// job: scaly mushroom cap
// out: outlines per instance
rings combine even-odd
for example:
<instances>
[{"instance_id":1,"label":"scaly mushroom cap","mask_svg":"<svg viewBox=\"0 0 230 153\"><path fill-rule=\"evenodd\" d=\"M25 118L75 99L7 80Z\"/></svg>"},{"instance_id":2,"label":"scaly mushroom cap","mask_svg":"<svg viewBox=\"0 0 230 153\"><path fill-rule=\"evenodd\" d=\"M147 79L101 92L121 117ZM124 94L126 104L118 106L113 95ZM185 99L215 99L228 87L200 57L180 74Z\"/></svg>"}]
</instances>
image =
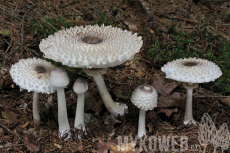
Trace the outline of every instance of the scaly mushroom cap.
<instances>
[{"instance_id":1,"label":"scaly mushroom cap","mask_svg":"<svg viewBox=\"0 0 230 153\"><path fill-rule=\"evenodd\" d=\"M13 65L12 66L10 70L10 74L13 80L16 84L20 86L20 89L27 89L29 92L32 91L39 93L45 93L49 94L54 92L56 90L50 86L50 74L52 70L53 70L55 66L51 64L51 63L41 59L31 58L27 58L29 59L23 59Z\"/></svg>"},{"instance_id":2,"label":"scaly mushroom cap","mask_svg":"<svg viewBox=\"0 0 230 153\"><path fill-rule=\"evenodd\" d=\"M89 25L84 27L82 26L77 26L73 28L68 29L59 31L51 35L47 38L42 40L39 46L41 51L45 54L45 57L61 63L68 66L72 67L87 68L104 68L116 66L121 64L128 60L133 59L135 54L139 52L143 44L142 37L138 37L137 33L133 34L129 31L118 28L103 25L100 27L97 25L93 26Z\"/></svg>"},{"instance_id":3,"label":"scaly mushroom cap","mask_svg":"<svg viewBox=\"0 0 230 153\"><path fill-rule=\"evenodd\" d=\"M131 100L135 106L146 111L154 109L156 106L157 108L157 99L158 95L155 89L155 88L150 85L146 84L143 84L145 85L138 86L135 90L132 95Z\"/></svg>"},{"instance_id":4,"label":"scaly mushroom cap","mask_svg":"<svg viewBox=\"0 0 230 153\"><path fill-rule=\"evenodd\" d=\"M69 78L67 73L64 69L59 67L55 67L51 73L50 76L50 83L52 87L57 88L65 88L69 83Z\"/></svg>"},{"instance_id":5,"label":"scaly mushroom cap","mask_svg":"<svg viewBox=\"0 0 230 153\"><path fill-rule=\"evenodd\" d=\"M172 79L175 80L182 82L195 83L201 83L213 81L218 78L222 75L222 72L220 68L214 63L204 59L196 58L186 58L184 59L178 59L171 62L169 62L161 68L162 71L166 73L166 78Z\"/></svg>"}]
</instances>

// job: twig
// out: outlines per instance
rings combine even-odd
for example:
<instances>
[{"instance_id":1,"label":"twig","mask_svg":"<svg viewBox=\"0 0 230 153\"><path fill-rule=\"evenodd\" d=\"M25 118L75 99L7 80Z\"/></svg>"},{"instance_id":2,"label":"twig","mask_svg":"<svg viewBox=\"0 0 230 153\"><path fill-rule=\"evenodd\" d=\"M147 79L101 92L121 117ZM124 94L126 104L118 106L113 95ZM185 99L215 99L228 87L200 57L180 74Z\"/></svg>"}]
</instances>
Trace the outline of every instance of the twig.
<instances>
[{"instance_id":1,"label":"twig","mask_svg":"<svg viewBox=\"0 0 230 153\"><path fill-rule=\"evenodd\" d=\"M8 144L6 145L0 145L0 149L9 148L14 147L23 146L25 144Z\"/></svg>"},{"instance_id":2,"label":"twig","mask_svg":"<svg viewBox=\"0 0 230 153\"><path fill-rule=\"evenodd\" d=\"M211 96L208 95L204 96L193 96L196 97L214 97L219 98L230 97L230 96Z\"/></svg>"},{"instance_id":3,"label":"twig","mask_svg":"<svg viewBox=\"0 0 230 153\"><path fill-rule=\"evenodd\" d=\"M15 133L4 125L0 123L0 127L1 126L7 130L9 132L14 135L15 135Z\"/></svg>"},{"instance_id":4,"label":"twig","mask_svg":"<svg viewBox=\"0 0 230 153\"><path fill-rule=\"evenodd\" d=\"M191 20L178 17L171 17L167 15L157 11L154 11L157 13L170 19L174 19L181 20L188 22L197 23L196 21Z\"/></svg>"},{"instance_id":5,"label":"twig","mask_svg":"<svg viewBox=\"0 0 230 153\"><path fill-rule=\"evenodd\" d=\"M23 35L24 23L25 18L26 14L24 14L23 18L22 23L21 36L21 40L23 46Z\"/></svg>"},{"instance_id":6,"label":"twig","mask_svg":"<svg viewBox=\"0 0 230 153\"><path fill-rule=\"evenodd\" d=\"M139 1L143 7L145 11L149 16L148 17L148 24L149 24L148 28L154 27L153 26L155 23L155 17L152 12L151 10L150 12L150 10L147 3L143 0L139 0Z\"/></svg>"},{"instance_id":7,"label":"twig","mask_svg":"<svg viewBox=\"0 0 230 153\"><path fill-rule=\"evenodd\" d=\"M19 20L23 20L22 19L15 15L11 12L8 11L1 7L0 8L0 9L4 10L1 12L0 10L0 13L3 13L10 16L15 18Z\"/></svg>"},{"instance_id":8,"label":"twig","mask_svg":"<svg viewBox=\"0 0 230 153\"><path fill-rule=\"evenodd\" d=\"M43 18L42 21L43 21L47 24L52 28L57 31L55 32L59 31L48 22Z\"/></svg>"},{"instance_id":9,"label":"twig","mask_svg":"<svg viewBox=\"0 0 230 153\"><path fill-rule=\"evenodd\" d=\"M28 50L32 52L38 56L40 55L33 50L18 42L12 38L16 43L22 46ZM14 52L10 53L10 55L13 54L13 53Z\"/></svg>"},{"instance_id":10,"label":"twig","mask_svg":"<svg viewBox=\"0 0 230 153\"><path fill-rule=\"evenodd\" d=\"M8 51L11 47L13 43L13 39L12 38L8 47L5 52L6 54Z\"/></svg>"}]
</instances>

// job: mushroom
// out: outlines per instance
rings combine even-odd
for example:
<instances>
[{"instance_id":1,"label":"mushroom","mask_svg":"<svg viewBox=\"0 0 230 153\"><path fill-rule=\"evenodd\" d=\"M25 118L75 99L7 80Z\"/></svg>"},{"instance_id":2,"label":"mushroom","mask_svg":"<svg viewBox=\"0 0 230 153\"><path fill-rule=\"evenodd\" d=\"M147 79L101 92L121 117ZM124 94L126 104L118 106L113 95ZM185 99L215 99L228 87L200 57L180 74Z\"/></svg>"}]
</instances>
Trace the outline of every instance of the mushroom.
<instances>
[{"instance_id":1,"label":"mushroom","mask_svg":"<svg viewBox=\"0 0 230 153\"><path fill-rule=\"evenodd\" d=\"M74 127L79 129L83 129L81 130L85 131L84 116L84 104L85 99L84 94L88 89L88 85L85 79L83 78L78 78L75 82L73 88L74 91L77 95L78 93L77 105L75 119Z\"/></svg>"},{"instance_id":2,"label":"mushroom","mask_svg":"<svg viewBox=\"0 0 230 153\"><path fill-rule=\"evenodd\" d=\"M44 53L45 57L49 58L55 61L60 62L65 65L72 67L84 68L84 72L89 75L93 77L98 87L101 96L108 111L115 116L121 115L121 116L125 114L125 109L128 107L124 104L115 103L112 99L106 87L103 79L102 74L106 73L108 67L114 67L134 58L134 55L139 52L143 44L142 37L138 37L137 33L133 34L129 31L118 28L103 25L100 27L97 25L93 26L89 25L84 27L82 26L77 26L73 28L68 29L59 31L51 35L47 38L42 40L39 46L41 51Z\"/></svg>"},{"instance_id":3,"label":"mushroom","mask_svg":"<svg viewBox=\"0 0 230 153\"><path fill-rule=\"evenodd\" d=\"M155 88L150 85L146 84L143 85L139 86L135 89L135 90L132 95L131 100L135 106L139 108L140 110L139 116L138 133L138 137L143 137L141 136L146 135L146 128L145 121L146 111L151 110L153 110L156 106L157 108L157 99L158 95L155 89Z\"/></svg>"},{"instance_id":4,"label":"mushroom","mask_svg":"<svg viewBox=\"0 0 230 153\"><path fill-rule=\"evenodd\" d=\"M54 67L51 63L41 59L33 58L30 58L26 59L22 59L18 61L20 62L13 64L10 70L10 74L13 80L16 84L20 86L20 90L27 89L29 93L30 91L34 91L33 100L33 118L36 123L39 123L40 119L38 104L39 100L39 93L45 93L49 94L54 92L56 90L55 89L51 87L49 80L51 71L53 70L55 66Z\"/></svg>"},{"instance_id":5,"label":"mushroom","mask_svg":"<svg viewBox=\"0 0 230 153\"><path fill-rule=\"evenodd\" d=\"M58 106L58 121L59 127L60 137L64 136L67 132L68 133L68 137L64 139L68 139L70 138L70 134L69 129L70 131L70 126L68 120L67 113L66 102L64 89L69 83L69 79L67 74L65 70L61 68L57 67L51 72L50 78L50 82L51 86L57 90Z\"/></svg>"},{"instance_id":6,"label":"mushroom","mask_svg":"<svg viewBox=\"0 0 230 153\"><path fill-rule=\"evenodd\" d=\"M184 120L184 124L196 124L196 122L193 118L192 111L192 97L193 89L197 87L199 83L203 83L213 81L218 78L222 75L222 72L220 68L214 63L204 59L196 58L186 58L182 59L178 59L171 62L169 62L162 67L161 70L166 73L166 78L172 79L180 82L184 82L183 84L184 86L187 90L186 107Z\"/></svg>"}]
</instances>

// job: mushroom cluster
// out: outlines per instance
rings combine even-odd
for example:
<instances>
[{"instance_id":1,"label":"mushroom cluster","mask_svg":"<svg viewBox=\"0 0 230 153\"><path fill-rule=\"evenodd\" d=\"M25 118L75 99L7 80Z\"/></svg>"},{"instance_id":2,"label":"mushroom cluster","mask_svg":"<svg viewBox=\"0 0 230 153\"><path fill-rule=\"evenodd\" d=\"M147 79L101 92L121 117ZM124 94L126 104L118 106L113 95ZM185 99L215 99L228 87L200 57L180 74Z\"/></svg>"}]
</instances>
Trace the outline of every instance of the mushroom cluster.
<instances>
[{"instance_id":1,"label":"mushroom cluster","mask_svg":"<svg viewBox=\"0 0 230 153\"><path fill-rule=\"evenodd\" d=\"M12 66L10 70L10 74L14 82L19 86L20 86L20 90L21 90L25 89L29 91L34 91L33 102L33 117L35 122L39 122L40 121L39 108L38 110L39 93L45 93L50 94L54 92L55 92L55 90L50 84L50 75L51 71L55 68L55 66L51 64L51 63L41 59L33 58L29 58L27 59L23 59L13 65Z\"/></svg>"},{"instance_id":2,"label":"mushroom cluster","mask_svg":"<svg viewBox=\"0 0 230 153\"><path fill-rule=\"evenodd\" d=\"M84 68L84 72L88 75L93 76L105 105L109 112L115 116L124 115L127 108L128 107L124 104L115 103L112 99L105 85L102 75L107 72L107 68L116 66L133 59L135 54L139 52L143 44L142 37L138 37L137 33L133 34L129 31L120 29L121 28L115 28L111 26L105 26L103 25L100 27L97 25L94 26L88 25L84 27L82 26L77 26L73 28L68 29L59 31L51 35L47 38L42 40L39 46L40 50L43 52L45 57L61 63L68 66L73 67Z\"/></svg>"},{"instance_id":3,"label":"mushroom cluster","mask_svg":"<svg viewBox=\"0 0 230 153\"><path fill-rule=\"evenodd\" d=\"M199 83L203 83L213 81L218 78L222 75L222 72L220 68L214 63L204 59L196 58L188 58L183 59L178 59L171 62L169 62L161 68L162 71L166 73L166 78L172 79L178 81L183 82L184 87L187 89L186 109L185 111L184 124L188 124L193 123L191 124L196 124L196 122L193 118L192 111L192 97L193 89L197 87Z\"/></svg>"}]
</instances>

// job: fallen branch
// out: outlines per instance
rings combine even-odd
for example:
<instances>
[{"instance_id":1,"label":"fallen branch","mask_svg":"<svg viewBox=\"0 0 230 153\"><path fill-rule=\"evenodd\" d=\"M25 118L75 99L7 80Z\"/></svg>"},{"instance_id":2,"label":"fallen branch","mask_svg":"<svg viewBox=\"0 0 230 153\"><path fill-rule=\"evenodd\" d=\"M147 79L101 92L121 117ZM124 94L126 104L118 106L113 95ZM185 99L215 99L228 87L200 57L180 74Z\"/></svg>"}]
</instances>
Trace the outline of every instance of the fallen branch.
<instances>
[{"instance_id":1,"label":"fallen branch","mask_svg":"<svg viewBox=\"0 0 230 153\"><path fill-rule=\"evenodd\" d=\"M198 22L191 20L178 17L171 17L167 15L157 11L154 11L157 13L170 19L174 19L181 20L188 22L194 23L198 23Z\"/></svg>"},{"instance_id":2,"label":"fallen branch","mask_svg":"<svg viewBox=\"0 0 230 153\"><path fill-rule=\"evenodd\" d=\"M9 148L21 146L23 146L23 144L7 144L5 145L0 145L0 149Z\"/></svg>"},{"instance_id":3,"label":"fallen branch","mask_svg":"<svg viewBox=\"0 0 230 153\"><path fill-rule=\"evenodd\" d=\"M37 52L33 50L24 45L19 42L18 42L14 39L12 38L15 42L21 46L22 46L28 50L32 52L38 56L40 55L37 53L35 53ZM10 52L10 55L14 53L13 51L11 54Z\"/></svg>"},{"instance_id":4,"label":"fallen branch","mask_svg":"<svg viewBox=\"0 0 230 153\"><path fill-rule=\"evenodd\" d=\"M14 135L16 134L11 130L5 126L5 125L0 123L0 127L1 126L7 130L9 132Z\"/></svg>"}]
</instances>

